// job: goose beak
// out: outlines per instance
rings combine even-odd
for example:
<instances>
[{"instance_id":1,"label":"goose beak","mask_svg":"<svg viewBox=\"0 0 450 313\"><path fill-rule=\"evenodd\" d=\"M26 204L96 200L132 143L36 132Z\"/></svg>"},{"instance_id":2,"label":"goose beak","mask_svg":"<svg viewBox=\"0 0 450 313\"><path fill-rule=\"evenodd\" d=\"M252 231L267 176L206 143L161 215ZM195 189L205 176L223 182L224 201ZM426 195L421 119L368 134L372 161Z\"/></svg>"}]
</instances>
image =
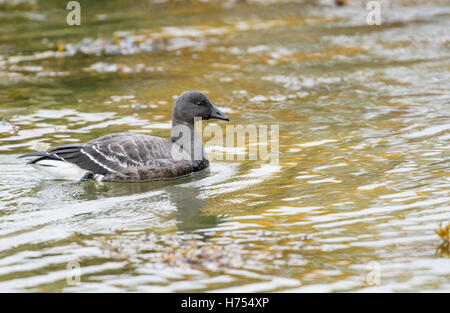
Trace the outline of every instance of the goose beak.
<instances>
[{"instance_id":1,"label":"goose beak","mask_svg":"<svg viewBox=\"0 0 450 313\"><path fill-rule=\"evenodd\" d=\"M222 120L229 121L229 118L222 112L217 108L214 106L212 106L212 108L210 118L213 118Z\"/></svg>"}]
</instances>

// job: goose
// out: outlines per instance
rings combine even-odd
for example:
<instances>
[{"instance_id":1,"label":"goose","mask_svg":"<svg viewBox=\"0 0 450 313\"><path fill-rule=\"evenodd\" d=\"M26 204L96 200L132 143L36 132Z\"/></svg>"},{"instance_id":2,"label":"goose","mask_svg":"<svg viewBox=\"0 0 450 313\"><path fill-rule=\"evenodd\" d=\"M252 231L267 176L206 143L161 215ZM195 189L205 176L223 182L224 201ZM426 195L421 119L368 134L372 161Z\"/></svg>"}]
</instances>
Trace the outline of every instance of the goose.
<instances>
[{"instance_id":1,"label":"goose","mask_svg":"<svg viewBox=\"0 0 450 313\"><path fill-rule=\"evenodd\" d=\"M171 138L167 139L148 135L128 133L115 133L100 137L83 144L66 144L53 147L44 152L33 152L22 155L18 158L34 157L26 163L53 179L60 179L84 181L88 180L114 182L143 182L147 181L171 179L201 171L209 167L209 160L195 128L195 120L207 120L211 118L228 121L228 117L211 103L211 102L203 93L195 91L187 91L178 97L173 108Z\"/></svg>"}]
</instances>

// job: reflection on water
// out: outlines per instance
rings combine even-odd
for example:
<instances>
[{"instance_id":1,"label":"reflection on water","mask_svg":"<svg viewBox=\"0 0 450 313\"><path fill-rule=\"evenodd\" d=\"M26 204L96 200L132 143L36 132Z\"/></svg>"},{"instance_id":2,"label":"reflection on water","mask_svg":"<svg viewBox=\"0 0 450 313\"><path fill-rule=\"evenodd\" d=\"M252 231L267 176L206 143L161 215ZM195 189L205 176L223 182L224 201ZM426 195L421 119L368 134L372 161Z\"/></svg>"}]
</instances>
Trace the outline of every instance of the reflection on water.
<instances>
[{"instance_id":1,"label":"reflection on water","mask_svg":"<svg viewBox=\"0 0 450 313\"><path fill-rule=\"evenodd\" d=\"M128 2L110 1L108 5L85 4L82 25L74 28L61 24L67 11L48 0L0 10L0 112L0 169L0 291L222 291L245 292L270 291L393 291L450 290L450 260L436 231L450 220L449 169L450 109L449 81L449 7L445 1L404 1L390 4L382 13L382 26L367 26L365 9L358 0L337 9L330 1L239 1L151 3L137 0ZM84 142L108 133L128 131L168 137L174 96L191 89L204 91L237 124L280 125L279 165L259 161L213 161L209 171L174 180L139 184L83 183L44 180L17 158L19 154L69 142ZM67 263L76 261L81 265L81 285L67 285ZM371 266L380 267L379 285L367 279ZM216 147L223 152L231 147Z\"/></svg>"}]
</instances>

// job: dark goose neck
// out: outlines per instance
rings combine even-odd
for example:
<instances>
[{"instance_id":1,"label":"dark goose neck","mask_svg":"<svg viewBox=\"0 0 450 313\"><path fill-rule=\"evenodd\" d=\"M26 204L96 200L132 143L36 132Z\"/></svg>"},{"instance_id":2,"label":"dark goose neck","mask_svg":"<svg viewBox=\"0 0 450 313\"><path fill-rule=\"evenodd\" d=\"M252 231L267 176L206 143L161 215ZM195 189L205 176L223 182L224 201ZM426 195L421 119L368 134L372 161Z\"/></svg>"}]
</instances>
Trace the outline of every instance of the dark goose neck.
<instances>
[{"instance_id":1,"label":"dark goose neck","mask_svg":"<svg viewBox=\"0 0 450 313\"><path fill-rule=\"evenodd\" d=\"M183 149L190 154L191 160L195 163L207 161L207 156L203 148L202 141L195 127L194 122L181 121L177 119L173 119L172 124L171 137L171 141L183 148Z\"/></svg>"}]
</instances>

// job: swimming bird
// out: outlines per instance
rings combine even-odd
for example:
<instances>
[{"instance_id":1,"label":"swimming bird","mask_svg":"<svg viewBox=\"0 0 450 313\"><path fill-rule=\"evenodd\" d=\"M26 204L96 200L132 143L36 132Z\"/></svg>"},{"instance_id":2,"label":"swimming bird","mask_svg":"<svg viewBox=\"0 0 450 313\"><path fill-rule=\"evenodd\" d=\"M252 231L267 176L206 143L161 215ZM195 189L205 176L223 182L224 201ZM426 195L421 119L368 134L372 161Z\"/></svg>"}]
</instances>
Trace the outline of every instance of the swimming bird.
<instances>
[{"instance_id":1,"label":"swimming bird","mask_svg":"<svg viewBox=\"0 0 450 313\"><path fill-rule=\"evenodd\" d=\"M209 163L207 155L203 148L201 140L195 128L195 120L207 120L211 118L229 121L228 117L211 103L211 102L203 93L194 91L187 91L177 98L173 109L171 138L169 139L147 135L128 133L117 133L104 136L82 144L67 144L53 147L44 152L31 152L18 157L36 157L27 163L49 176L57 179L106 181L117 182L142 182L146 181L170 179L201 171L209 167Z\"/></svg>"}]
</instances>

